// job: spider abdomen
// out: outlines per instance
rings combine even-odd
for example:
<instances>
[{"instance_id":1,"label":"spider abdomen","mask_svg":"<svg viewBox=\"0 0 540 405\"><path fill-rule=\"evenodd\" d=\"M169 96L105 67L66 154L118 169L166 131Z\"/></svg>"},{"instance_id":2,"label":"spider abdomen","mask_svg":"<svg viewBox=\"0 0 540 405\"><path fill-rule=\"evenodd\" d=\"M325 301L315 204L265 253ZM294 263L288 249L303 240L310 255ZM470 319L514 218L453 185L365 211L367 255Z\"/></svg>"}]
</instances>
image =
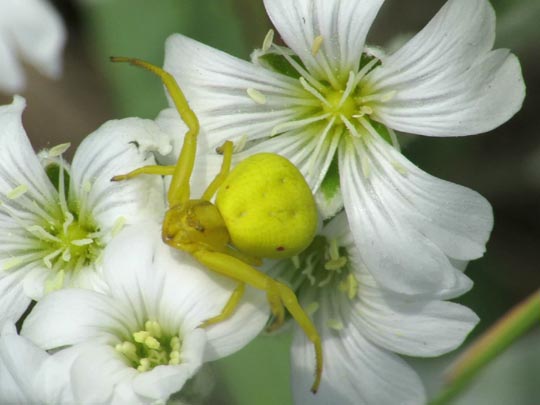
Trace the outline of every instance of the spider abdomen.
<instances>
[{"instance_id":1,"label":"spider abdomen","mask_svg":"<svg viewBox=\"0 0 540 405\"><path fill-rule=\"evenodd\" d=\"M294 256L303 250L311 243L316 231L318 218L315 202L311 191L304 178L297 168L288 160L276 154L268 153L261 153L249 157L238 164L230 173L218 191L216 204L224 219L233 244L242 252L258 257L275 258L282 258Z\"/></svg>"}]
</instances>

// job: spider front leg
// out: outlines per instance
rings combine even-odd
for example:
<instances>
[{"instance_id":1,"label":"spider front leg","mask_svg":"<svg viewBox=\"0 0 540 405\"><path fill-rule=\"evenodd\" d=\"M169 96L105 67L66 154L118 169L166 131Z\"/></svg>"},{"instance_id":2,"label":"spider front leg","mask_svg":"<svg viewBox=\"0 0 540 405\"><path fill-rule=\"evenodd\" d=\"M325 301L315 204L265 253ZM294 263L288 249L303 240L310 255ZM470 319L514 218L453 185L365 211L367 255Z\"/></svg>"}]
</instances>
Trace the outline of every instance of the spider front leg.
<instances>
[{"instance_id":1,"label":"spider front leg","mask_svg":"<svg viewBox=\"0 0 540 405\"><path fill-rule=\"evenodd\" d=\"M311 388L311 392L317 392L321 379L323 363L322 346L320 337L312 321L300 305L294 292L287 286L275 280L240 260L236 258L223 253L201 249L191 253L197 260L211 270L230 278L240 283L244 283L260 290L266 291L273 313L279 318L279 310L276 306L282 307L284 305L304 332L309 340L313 343L315 351L316 363L315 380ZM278 296L280 303L275 302ZM232 312L235 309L228 309Z\"/></svg>"},{"instance_id":2,"label":"spider front leg","mask_svg":"<svg viewBox=\"0 0 540 405\"><path fill-rule=\"evenodd\" d=\"M170 207L190 200L190 189L189 182L194 166L197 147L197 138L199 131L199 122L197 117L189 105L182 91L172 75L160 68L147 62L135 58L119 57L112 57L110 61L117 62L127 62L133 65L144 68L159 77L162 81L172 99L181 118L187 126L188 130L184 137L184 142L176 165L172 173L166 172L173 175L168 193L168 202ZM146 174L144 171L140 174Z\"/></svg>"}]
</instances>

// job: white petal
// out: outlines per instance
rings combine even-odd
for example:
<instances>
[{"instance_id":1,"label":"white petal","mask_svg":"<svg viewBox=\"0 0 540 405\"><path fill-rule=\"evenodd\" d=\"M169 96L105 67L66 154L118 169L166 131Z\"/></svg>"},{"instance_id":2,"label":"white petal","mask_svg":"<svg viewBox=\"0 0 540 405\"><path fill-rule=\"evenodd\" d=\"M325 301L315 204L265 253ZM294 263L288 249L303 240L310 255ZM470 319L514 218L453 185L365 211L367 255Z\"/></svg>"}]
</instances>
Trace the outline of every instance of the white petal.
<instances>
[{"instance_id":1,"label":"white petal","mask_svg":"<svg viewBox=\"0 0 540 405\"><path fill-rule=\"evenodd\" d=\"M245 135L251 140L269 136L273 128L278 124L290 121L296 116L295 107L300 100L309 100L314 97L303 90L298 81L239 59L178 34L169 37L166 43L166 52L164 68L174 76L183 90L193 110L198 114L200 121L209 137L209 144L214 147L220 145L226 140L235 140ZM247 89L253 89L264 95L266 102L260 105L247 95Z\"/></svg>"},{"instance_id":2,"label":"white petal","mask_svg":"<svg viewBox=\"0 0 540 405\"><path fill-rule=\"evenodd\" d=\"M108 345L93 344L79 345L72 348L80 353L72 368L72 373L73 387L76 399L80 402L89 403L114 403L115 392L123 382L128 383L131 389L127 391L129 397L125 394L119 399L124 400L116 403L137 403L142 399L135 395L130 383L138 373L137 370L126 365L120 354L112 347Z\"/></svg>"},{"instance_id":3,"label":"white petal","mask_svg":"<svg viewBox=\"0 0 540 405\"><path fill-rule=\"evenodd\" d=\"M156 164L152 153L170 149L166 135L162 133L154 122L137 118L129 118L122 120L109 121L87 137L81 144L74 157L72 167L72 180L70 190L70 200L79 201L81 208L81 216L90 216L101 226L102 230L110 229L115 225L118 218L123 217L128 224L152 219L160 222L163 212L163 183L160 176L142 176L122 182L111 182L110 179L115 175L124 174L142 166Z\"/></svg>"},{"instance_id":4,"label":"white petal","mask_svg":"<svg viewBox=\"0 0 540 405\"><path fill-rule=\"evenodd\" d=\"M19 270L13 273L4 274L0 273L0 325L9 320L15 322L22 316L30 303L30 298L24 293L23 282L25 271Z\"/></svg>"},{"instance_id":5,"label":"white petal","mask_svg":"<svg viewBox=\"0 0 540 405\"><path fill-rule=\"evenodd\" d=\"M38 345L46 349L51 349L93 340L104 340L115 342L122 336L129 337L134 329L136 324L131 313L126 309L120 310L121 304L108 296L88 290L76 289L65 289L49 294L37 304L24 322L21 334L25 336Z\"/></svg>"},{"instance_id":6,"label":"white petal","mask_svg":"<svg viewBox=\"0 0 540 405\"><path fill-rule=\"evenodd\" d=\"M425 395L421 382L412 369L399 357L370 343L351 323L341 331L335 331L323 326L319 328L323 343L324 366L321 386L317 394L313 395L310 391L310 387L313 382L314 359L312 346L306 339L303 333L296 333L291 350L292 374L292 384L295 403L359 405L425 404Z\"/></svg>"},{"instance_id":7,"label":"white petal","mask_svg":"<svg viewBox=\"0 0 540 405\"><path fill-rule=\"evenodd\" d=\"M0 31L0 89L5 92L12 93L20 92L24 88L25 82L24 72L13 51L9 39L4 37Z\"/></svg>"},{"instance_id":8,"label":"white petal","mask_svg":"<svg viewBox=\"0 0 540 405\"><path fill-rule=\"evenodd\" d=\"M358 277L361 284L360 290L358 295L359 299L355 304L355 316L351 317L351 321L358 330L362 330L363 335L376 344L388 350L402 354L414 356L438 356L454 349L460 345L468 334L477 323L479 319L470 309L455 303L423 299L412 300L403 296L382 290L365 270Z\"/></svg>"},{"instance_id":9,"label":"white petal","mask_svg":"<svg viewBox=\"0 0 540 405\"><path fill-rule=\"evenodd\" d=\"M378 0L265 0L265 6L274 25L285 42L301 59L311 73L318 79L327 79L331 77L340 82L346 82L350 70L357 71L364 46L366 35L383 1ZM322 43L319 51L313 56L313 44L317 36L322 36Z\"/></svg>"},{"instance_id":10,"label":"white petal","mask_svg":"<svg viewBox=\"0 0 540 405\"><path fill-rule=\"evenodd\" d=\"M0 107L0 194L5 195L17 187L21 186L28 188L26 192L15 199L8 201L2 197L3 202L18 209L36 204L42 209L47 210L43 207L50 207L55 205L55 198L56 192L46 175L30 144L22 124L21 116L26 104L22 97L15 96L12 104ZM7 217L2 209L1 216ZM6 217L2 222L10 222ZM26 215L33 215L32 211Z\"/></svg>"},{"instance_id":11,"label":"white petal","mask_svg":"<svg viewBox=\"0 0 540 405\"><path fill-rule=\"evenodd\" d=\"M17 335L13 324L5 324L2 328L2 335L0 338L0 397L3 403L29 403L37 400L37 396L33 386L35 382L35 373L41 366L44 361L48 358L48 354L43 350L38 348L26 339Z\"/></svg>"},{"instance_id":12,"label":"white petal","mask_svg":"<svg viewBox=\"0 0 540 405\"><path fill-rule=\"evenodd\" d=\"M31 64L43 74L56 79L60 75L62 68L61 55L66 38L66 32L60 17L48 2L41 0L29 0L22 2L14 0L2 1L0 8L0 51L1 58L0 67L0 87L9 91L20 91L24 85L24 77L21 67L14 57L18 54Z\"/></svg>"},{"instance_id":13,"label":"white petal","mask_svg":"<svg viewBox=\"0 0 540 405\"><path fill-rule=\"evenodd\" d=\"M516 57L505 50L490 51L493 45L495 26L495 13L487 0L449 0L424 29L399 50L384 60L383 64L364 79L371 93L389 94L397 92L391 100L376 106L376 117L391 128L406 132L434 136L461 136L486 132L504 123L520 109L525 93L525 89L519 63Z\"/></svg>"},{"instance_id":14,"label":"white petal","mask_svg":"<svg viewBox=\"0 0 540 405\"><path fill-rule=\"evenodd\" d=\"M481 255L492 225L491 206L480 196L471 190L436 179L426 174L404 159L381 139L376 139L364 150L370 172L367 177L363 173L357 152L352 142L343 145L340 151L340 175L345 207L355 242L362 256L362 260L378 282L386 288L405 294L433 293L445 289L451 289L458 283L459 271L454 268L448 256L475 258Z\"/></svg>"}]
</instances>

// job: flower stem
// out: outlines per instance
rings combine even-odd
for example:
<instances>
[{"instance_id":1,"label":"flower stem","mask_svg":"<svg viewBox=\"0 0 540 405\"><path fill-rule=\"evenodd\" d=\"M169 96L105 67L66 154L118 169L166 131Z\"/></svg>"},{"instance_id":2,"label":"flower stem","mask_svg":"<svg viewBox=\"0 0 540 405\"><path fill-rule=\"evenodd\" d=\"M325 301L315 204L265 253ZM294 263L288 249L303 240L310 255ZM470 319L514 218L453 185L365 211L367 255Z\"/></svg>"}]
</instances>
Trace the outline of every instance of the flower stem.
<instances>
[{"instance_id":1,"label":"flower stem","mask_svg":"<svg viewBox=\"0 0 540 405\"><path fill-rule=\"evenodd\" d=\"M461 392L482 369L532 327L540 322L540 290L537 291L509 311L479 338L457 359L446 373L446 386L436 398L432 401L430 405L441 405L446 404Z\"/></svg>"}]
</instances>

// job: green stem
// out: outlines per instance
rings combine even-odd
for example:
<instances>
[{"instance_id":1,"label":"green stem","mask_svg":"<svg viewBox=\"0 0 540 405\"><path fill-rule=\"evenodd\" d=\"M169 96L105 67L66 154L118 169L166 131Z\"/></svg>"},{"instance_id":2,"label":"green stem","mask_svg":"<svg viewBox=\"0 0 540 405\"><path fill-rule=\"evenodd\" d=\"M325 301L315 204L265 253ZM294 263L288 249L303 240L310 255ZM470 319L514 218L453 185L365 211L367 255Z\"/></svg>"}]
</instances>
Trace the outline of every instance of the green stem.
<instances>
[{"instance_id":1,"label":"green stem","mask_svg":"<svg viewBox=\"0 0 540 405\"><path fill-rule=\"evenodd\" d=\"M514 307L499 320L479 338L454 363L446 374L446 386L439 395L430 405L441 405L446 404L460 393L482 369L532 327L540 323L540 289Z\"/></svg>"}]
</instances>

